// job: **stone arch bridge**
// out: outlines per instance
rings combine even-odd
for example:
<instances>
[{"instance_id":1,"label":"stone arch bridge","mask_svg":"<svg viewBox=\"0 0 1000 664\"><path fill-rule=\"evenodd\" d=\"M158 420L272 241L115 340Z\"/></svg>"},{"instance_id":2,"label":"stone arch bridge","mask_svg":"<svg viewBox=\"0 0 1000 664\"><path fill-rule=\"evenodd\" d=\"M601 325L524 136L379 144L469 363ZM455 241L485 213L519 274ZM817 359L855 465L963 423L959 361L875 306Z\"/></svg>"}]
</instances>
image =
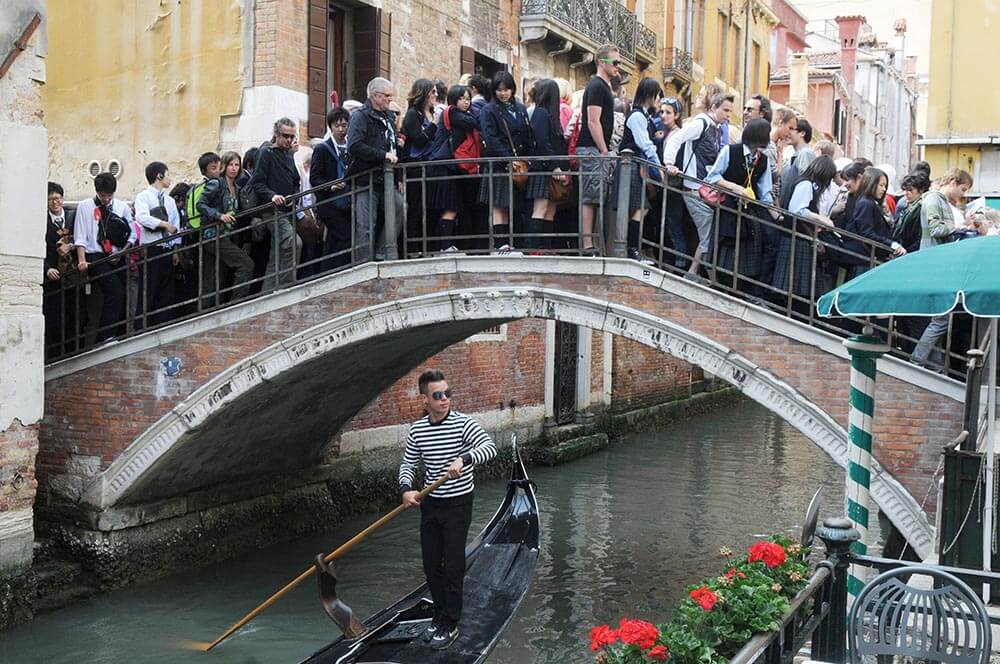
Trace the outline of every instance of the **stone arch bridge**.
<instances>
[{"instance_id":1,"label":"stone arch bridge","mask_svg":"<svg viewBox=\"0 0 1000 664\"><path fill-rule=\"evenodd\" d=\"M308 469L322 458L324 444L365 404L428 357L477 332L515 318L544 318L567 322L632 339L702 367L785 419L844 467L847 453L848 358L838 337L663 272L622 259L455 257L368 264L120 342L46 367L47 411L40 434L39 479L45 502L89 511L108 528L184 513L183 494L222 483ZM922 557L934 548L931 520L923 509L941 446L961 429L963 389L956 383L886 356L879 364L872 498ZM171 377L166 357L180 358L185 369Z\"/></svg>"}]
</instances>

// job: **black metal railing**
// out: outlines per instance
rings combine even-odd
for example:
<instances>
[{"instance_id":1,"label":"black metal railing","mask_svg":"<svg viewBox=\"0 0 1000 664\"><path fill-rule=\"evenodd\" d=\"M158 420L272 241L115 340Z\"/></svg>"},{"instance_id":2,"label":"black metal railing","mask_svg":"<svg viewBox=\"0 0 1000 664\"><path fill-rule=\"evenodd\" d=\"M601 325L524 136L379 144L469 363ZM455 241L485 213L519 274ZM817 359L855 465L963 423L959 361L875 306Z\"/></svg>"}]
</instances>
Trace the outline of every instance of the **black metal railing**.
<instances>
[{"instance_id":1,"label":"black metal railing","mask_svg":"<svg viewBox=\"0 0 1000 664\"><path fill-rule=\"evenodd\" d=\"M554 219L529 232L520 221L532 217L509 157L405 163L315 187L288 197L282 208L268 203L238 213L236 224L187 229L158 244L172 243L153 257L145 246L131 247L94 262L87 274L71 271L44 295L49 306L64 312L63 323L48 339L46 353L49 363L81 352L109 338L121 339L373 260L426 257L454 250L473 255L490 253L505 244L534 253L577 256L592 254L587 248L596 247L605 255L624 257L633 249L663 270L682 275L693 255L669 232L685 225L682 199L699 195L688 187L705 184L693 178L669 182L664 168L628 154L588 158L578 165L565 158L522 157L533 169L530 178L565 177L573 192L559 204ZM888 339L894 353L905 358L916 339L899 331L892 320L818 319L815 312L816 298L848 276L828 269L835 257L855 263L858 270L871 268L885 259L885 246L839 229L835 233L809 220L710 184L727 199L709 204L714 218L710 252L704 261L708 286L841 336L858 332L868 322ZM162 307L143 294L156 260L191 264L190 280ZM295 228L310 216L339 219L341 243L324 251L301 251ZM745 268L744 256L759 255L764 237L786 246L782 268L788 275L783 285ZM86 315L102 285L124 289L124 310L98 321L96 311ZM252 278L235 280L226 266L229 242L247 254L257 250L261 255ZM638 240L629 237L630 195L634 177L639 177L649 211L639 223ZM440 223L442 215L430 208L441 187L450 187L458 218L454 225ZM592 226L585 228L583 179L597 183ZM735 232L733 239L719 232L723 214ZM458 166L475 164L479 173L462 172ZM964 356L948 353L963 370ZM842 245L847 239L856 241L853 250ZM261 263L270 255L266 271ZM964 370L952 374L964 379Z\"/></svg>"},{"instance_id":2,"label":"black metal railing","mask_svg":"<svg viewBox=\"0 0 1000 664\"><path fill-rule=\"evenodd\" d=\"M609 43L616 45L622 57L630 63L636 60L637 50L644 51L649 57L656 58L656 33L643 24L641 18L621 3L613 0L522 0L520 16L522 21L535 18L552 20L564 25L574 33L589 40L594 46Z\"/></svg>"},{"instance_id":3,"label":"black metal railing","mask_svg":"<svg viewBox=\"0 0 1000 664\"><path fill-rule=\"evenodd\" d=\"M857 554L850 550L851 543L860 537L847 518L825 519L823 526L816 533L825 545L825 559L819 562L807 585L791 602L791 610L785 615L775 632L754 635L730 660L730 664L789 664L808 647L810 659L837 664L848 662L847 640L849 599L847 584L850 566L857 565L881 572L914 566L913 562ZM915 574L919 574L921 569L931 568L955 575L977 590L983 586L1000 587L1000 574L945 566L921 564L913 569ZM990 617L992 625L1000 625L1000 615Z\"/></svg>"}]
</instances>

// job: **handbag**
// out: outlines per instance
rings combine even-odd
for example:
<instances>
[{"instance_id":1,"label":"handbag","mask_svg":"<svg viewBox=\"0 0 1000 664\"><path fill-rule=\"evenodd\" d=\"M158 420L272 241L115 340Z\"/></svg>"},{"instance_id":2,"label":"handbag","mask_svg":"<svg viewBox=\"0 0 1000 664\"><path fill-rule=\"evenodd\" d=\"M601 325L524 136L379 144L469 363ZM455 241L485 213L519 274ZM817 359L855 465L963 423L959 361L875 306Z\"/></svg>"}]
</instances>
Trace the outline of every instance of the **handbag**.
<instances>
[{"instance_id":1,"label":"handbag","mask_svg":"<svg viewBox=\"0 0 1000 664\"><path fill-rule=\"evenodd\" d=\"M319 243L323 241L323 237L324 227L317 220L312 209L306 209L297 214L296 223L296 231L305 243Z\"/></svg>"},{"instance_id":2,"label":"handbag","mask_svg":"<svg viewBox=\"0 0 1000 664\"><path fill-rule=\"evenodd\" d=\"M514 187L520 190L525 188L527 182L529 166L527 161L517 159L518 155L512 139L510 131L505 118L501 117L501 121L508 139L513 155L516 158L511 163L512 178Z\"/></svg>"},{"instance_id":3,"label":"handbag","mask_svg":"<svg viewBox=\"0 0 1000 664\"><path fill-rule=\"evenodd\" d=\"M701 200L710 205L719 205L725 202L726 194L708 185L701 185L698 189L698 193Z\"/></svg>"},{"instance_id":4,"label":"handbag","mask_svg":"<svg viewBox=\"0 0 1000 664\"><path fill-rule=\"evenodd\" d=\"M550 176L549 183L549 190L548 201L557 203L569 200L572 189L572 180L567 178L565 181L561 181L558 176Z\"/></svg>"}]
</instances>

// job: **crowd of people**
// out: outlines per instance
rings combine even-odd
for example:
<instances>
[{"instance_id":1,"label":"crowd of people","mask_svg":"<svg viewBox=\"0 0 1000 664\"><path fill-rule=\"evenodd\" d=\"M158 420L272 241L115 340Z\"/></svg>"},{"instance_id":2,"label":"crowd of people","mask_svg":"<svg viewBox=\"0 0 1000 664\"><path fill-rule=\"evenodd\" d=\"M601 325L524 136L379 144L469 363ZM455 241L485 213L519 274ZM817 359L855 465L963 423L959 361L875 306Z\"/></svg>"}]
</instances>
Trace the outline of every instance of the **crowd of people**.
<instances>
[{"instance_id":1,"label":"crowd of people","mask_svg":"<svg viewBox=\"0 0 1000 664\"><path fill-rule=\"evenodd\" d=\"M596 73L582 90L573 92L565 79L538 79L521 94L511 73L465 76L453 86L423 78L412 83L403 112L392 81L378 77L369 82L365 102L350 100L327 113L327 135L301 146L297 124L286 117L275 122L271 139L243 154L206 152L197 160L201 181L173 184L166 164L155 160L145 167L146 187L129 203L116 197L117 181L109 172L94 177L95 195L67 209L60 184L49 182L44 285L47 347L51 356L74 352L87 325L91 284L101 292L95 342L122 337L130 320L138 330L226 301L268 291L360 259L384 259L386 195L393 196L398 232L430 251L476 250L512 255L570 249L594 257L605 247L601 212L628 200L628 256L649 263L644 250L664 240L672 263L689 279L703 281L710 266L729 276L729 285L762 302L788 290L806 301L882 260L964 237L997 232L1000 220L992 210L962 208L973 178L957 168L932 179L929 166L921 161L897 185L894 167L839 154L834 142L814 136L809 120L757 93L746 100L739 128L733 117L735 97L713 83L704 86L688 109L651 78L640 79L630 100L623 97L620 54L609 44L595 52ZM920 341L912 351L915 363L939 361L933 350L948 322L909 320L901 331ZM629 170L628 196L617 195L624 163ZM396 187L384 187L386 168L395 169ZM458 163L452 160L482 158L498 161ZM627 153L636 158L626 161L607 158ZM247 213L270 205L265 215Z\"/></svg>"}]
</instances>

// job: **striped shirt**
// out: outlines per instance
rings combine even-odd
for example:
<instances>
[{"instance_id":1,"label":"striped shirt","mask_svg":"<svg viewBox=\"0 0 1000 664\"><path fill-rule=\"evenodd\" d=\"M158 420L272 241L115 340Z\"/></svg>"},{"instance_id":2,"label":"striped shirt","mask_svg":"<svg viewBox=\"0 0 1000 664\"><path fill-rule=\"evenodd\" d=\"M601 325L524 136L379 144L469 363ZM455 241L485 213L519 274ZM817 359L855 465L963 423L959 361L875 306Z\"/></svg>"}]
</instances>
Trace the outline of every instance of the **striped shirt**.
<instances>
[{"instance_id":1,"label":"striped shirt","mask_svg":"<svg viewBox=\"0 0 1000 664\"><path fill-rule=\"evenodd\" d=\"M447 481L430 494L433 498L449 498L471 493L474 489L474 464L487 462L496 455L497 449L492 439L475 420L452 409L439 423L431 423L429 416L425 416L411 425L407 436L404 454L399 471L400 493L413 490L417 465L422 462L424 466L424 486L428 486L447 472L448 466L460 455L463 460L464 466L461 476Z\"/></svg>"}]
</instances>

